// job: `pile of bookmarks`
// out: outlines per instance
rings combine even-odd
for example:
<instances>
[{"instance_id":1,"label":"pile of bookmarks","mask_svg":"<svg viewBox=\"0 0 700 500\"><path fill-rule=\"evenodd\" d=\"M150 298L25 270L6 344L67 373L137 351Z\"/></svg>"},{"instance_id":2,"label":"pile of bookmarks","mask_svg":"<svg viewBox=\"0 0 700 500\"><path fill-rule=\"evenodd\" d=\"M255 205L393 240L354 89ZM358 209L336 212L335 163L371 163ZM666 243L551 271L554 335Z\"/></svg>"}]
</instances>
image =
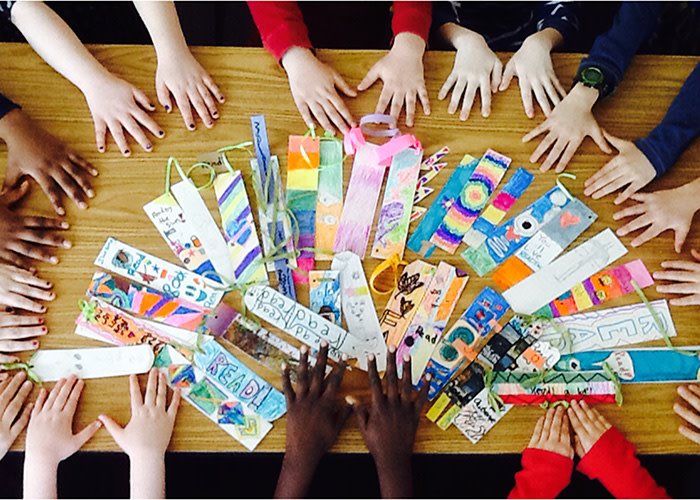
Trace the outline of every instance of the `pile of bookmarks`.
<instances>
[{"instance_id":1,"label":"pile of bookmarks","mask_svg":"<svg viewBox=\"0 0 700 500\"><path fill-rule=\"evenodd\" d=\"M279 159L271 154L264 116L251 116L252 141L205 154L185 173L174 157L168 161L165 192L142 207L180 263L174 264L109 237L95 259L96 268L76 320L75 334L114 344L110 347L38 351L24 368L41 381L54 381L71 373L87 379L146 372L155 365L190 404L248 449L253 450L287 409L284 395L249 366L252 361L278 374L282 365L297 366L301 342L316 351L325 339L333 362L345 353L356 367L365 371L368 354L375 354L380 370L385 370L387 346L396 346L399 367L404 354L412 355L412 383L420 388L424 374L431 373L428 418L444 430L453 424L474 444L516 405L557 405L576 399L597 403L621 403L620 383L696 381L700 364L696 349L676 350L667 339L676 335L667 300L646 301L642 289L654 283L642 260L618 262L628 251L609 228L568 249L594 222L598 216L567 190L560 179L543 195L515 214L508 213L535 180L526 169L511 167L511 158L489 149L479 159L466 154L453 170L446 167L447 146L424 159L422 144L414 135L400 134L391 116L369 114L344 137L289 136L286 183L283 187ZM404 262L405 247L427 260L437 248L453 255L464 242L463 259L478 276L490 275L502 293L485 286L452 325L448 325L470 278L465 271L440 260ZM245 186L243 172L233 169L227 154L249 151L251 185ZM622 307L588 309L629 293L637 293L643 301ZM434 192L431 180L452 171L428 209L417 204ZM362 267L372 233L371 257L381 260L368 280ZM210 172L209 182L197 188L189 176L196 167ZM213 188L219 214L213 217L202 196ZM242 297L243 311L237 311L221 300L229 293ZM629 348L633 344L664 338L667 348ZM349 185L343 191L344 156L353 156ZM308 306L297 301L296 286L308 286ZM387 301L379 315L371 292ZM170 185L171 167L182 179ZM409 237L409 225L420 220Z\"/></svg>"}]
</instances>

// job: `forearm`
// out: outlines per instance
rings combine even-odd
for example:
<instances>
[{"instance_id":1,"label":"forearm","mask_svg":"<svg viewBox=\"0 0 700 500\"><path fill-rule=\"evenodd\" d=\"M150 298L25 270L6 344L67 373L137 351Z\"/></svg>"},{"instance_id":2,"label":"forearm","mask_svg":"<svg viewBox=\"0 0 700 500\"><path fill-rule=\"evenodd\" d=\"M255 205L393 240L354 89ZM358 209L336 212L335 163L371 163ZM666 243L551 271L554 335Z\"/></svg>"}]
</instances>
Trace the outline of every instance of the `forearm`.
<instances>
[{"instance_id":1,"label":"forearm","mask_svg":"<svg viewBox=\"0 0 700 500\"><path fill-rule=\"evenodd\" d=\"M165 498L165 466L163 454L156 454L153 456L130 456L130 496L132 499L155 498Z\"/></svg>"},{"instance_id":2,"label":"forearm","mask_svg":"<svg viewBox=\"0 0 700 500\"><path fill-rule=\"evenodd\" d=\"M134 1L135 6L149 33L158 57L168 54L188 50L187 44L181 29L180 23L174 3L170 1Z\"/></svg>"},{"instance_id":3,"label":"forearm","mask_svg":"<svg viewBox=\"0 0 700 500\"><path fill-rule=\"evenodd\" d=\"M12 22L22 33L32 47L49 65L79 88L84 93L89 85L97 79L110 76L109 72L92 56L65 22L51 9L42 2L24 1L16 3L12 10Z\"/></svg>"},{"instance_id":4,"label":"forearm","mask_svg":"<svg viewBox=\"0 0 700 500\"><path fill-rule=\"evenodd\" d=\"M274 496L276 498L302 498L306 497L319 460L313 459L306 457L298 457L293 454L285 453L282 466Z\"/></svg>"},{"instance_id":5,"label":"forearm","mask_svg":"<svg viewBox=\"0 0 700 500\"><path fill-rule=\"evenodd\" d=\"M583 83L578 82L570 91L565 98L567 100L579 110L584 112L591 111L599 97L599 90L590 87L586 87Z\"/></svg>"},{"instance_id":6,"label":"forearm","mask_svg":"<svg viewBox=\"0 0 700 500\"><path fill-rule=\"evenodd\" d=\"M17 128L26 117L22 110L18 108L15 108L10 110L0 118L0 138L3 142L8 143L12 140L13 134L17 133Z\"/></svg>"},{"instance_id":7,"label":"forearm","mask_svg":"<svg viewBox=\"0 0 700 500\"><path fill-rule=\"evenodd\" d=\"M442 25L439 30L440 34L446 42L450 44L454 48L458 50L462 47L479 39L485 43L483 36L476 32L463 27L455 23L449 22Z\"/></svg>"},{"instance_id":8,"label":"forearm","mask_svg":"<svg viewBox=\"0 0 700 500\"><path fill-rule=\"evenodd\" d=\"M40 456L36 456L30 452L26 452L25 457L23 479L23 494L24 498L38 499L43 498L49 498L53 499L57 498L57 476L58 462Z\"/></svg>"},{"instance_id":9,"label":"forearm","mask_svg":"<svg viewBox=\"0 0 700 500\"><path fill-rule=\"evenodd\" d=\"M375 462L380 485L380 489L382 498L411 498L413 494L412 469L411 464L411 456L394 459L390 459L378 457L374 457Z\"/></svg>"},{"instance_id":10,"label":"forearm","mask_svg":"<svg viewBox=\"0 0 700 500\"><path fill-rule=\"evenodd\" d=\"M555 48L559 46L564 40L562 34L558 30L554 28L549 27L531 35L525 40L533 39L537 39L547 50L551 52Z\"/></svg>"}]
</instances>

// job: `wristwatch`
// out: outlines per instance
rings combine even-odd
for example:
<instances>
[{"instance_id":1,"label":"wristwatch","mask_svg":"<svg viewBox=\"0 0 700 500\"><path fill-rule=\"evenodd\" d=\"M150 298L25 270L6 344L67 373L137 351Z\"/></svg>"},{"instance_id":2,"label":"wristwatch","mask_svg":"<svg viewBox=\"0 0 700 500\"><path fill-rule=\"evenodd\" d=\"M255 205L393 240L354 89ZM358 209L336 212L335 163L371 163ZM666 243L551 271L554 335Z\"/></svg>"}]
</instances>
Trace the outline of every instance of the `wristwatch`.
<instances>
[{"instance_id":1,"label":"wristwatch","mask_svg":"<svg viewBox=\"0 0 700 500\"><path fill-rule=\"evenodd\" d=\"M600 97L608 96L610 84L606 79L604 72L599 68L595 66L587 66L578 70L573 82L573 86L580 82L587 87L597 89L599 92Z\"/></svg>"}]
</instances>

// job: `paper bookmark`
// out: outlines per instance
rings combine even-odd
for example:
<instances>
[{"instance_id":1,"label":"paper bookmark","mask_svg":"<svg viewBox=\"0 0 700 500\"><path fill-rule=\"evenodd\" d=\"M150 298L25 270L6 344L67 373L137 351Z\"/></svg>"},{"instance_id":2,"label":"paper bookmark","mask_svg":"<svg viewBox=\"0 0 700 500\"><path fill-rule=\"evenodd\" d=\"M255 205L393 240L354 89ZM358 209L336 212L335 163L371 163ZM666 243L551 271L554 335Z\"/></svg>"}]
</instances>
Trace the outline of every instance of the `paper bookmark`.
<instances>
[{"instance_id":1,"label":"paper bookmark","mask_svg":"<svg viewBox=\"0 0 700 500\"><path fill-rule=\"evenodd\" d=\"M402 258L404 252L416 183L423 151L407 148L393 157L386 184L385 193L380 212L371 257L385 259L395 253Z\"/></svg>"},{"instance_id":2,"label":"paper bookmark","mask_svg":"<svg viewBox=\"0 0 700 500\"><path fill-rule=\"evenodd\" d=\"M541 381L537 375L513 372L495 372L491 389L507 404L522 405L535 405L560 401L585 401L592 404L605 403L615 403L617 389L614 381L603 371L582 371L578 372L548 372Z\"/></svg>"},{"instance_id":3,"label":"paper bookmark","mask_svg":"<svg viewBox=\"0 0 700 500\"><path fill-rule=\"evenodd\" d=\"M213 185L221 218L224 236L229 248L229 257L231 261L234 273L234 282L239 285L245 285L253 283L267 283L268 279L262 258L262 253L251 209L245 188L243 177L240 171L220 173L215 179Z\"/></svg>"},{"instance_id":4,"label":"paper bookmark","mask_svg":"<svg viewBox=\"0 0 700 500\"><path fill-rule=\"evenodd\" d=\"M430 257L435 247L429 240L438 227L466 183L472 174L478 163L478 160L469 155L465 155L457 166L445 185L440 192L435 202L433 202L419 225L408 240L407 247L413 251L426 258Z\"/></svg>"},{"instance_id":5,"label":"paper bookmark","mask_svg":"<svg viewBox=\"0 0 700 500\"><path fill-rule=\"evenodd\" d=\"M416 193L430 181L437 176L448 163L437 163L427 168L429 169L426 173L419 177L416 186ZM423 169L423 165L421 165L421 169Z\"/></svg>"},{"instance_id":6,"label":"paper bookmark","mask_svg":"<svg viewBox=\"0 0 700 500\"><path fill-rule=\"evenodd\" d=\"M182 299L210 310L215 308L225 293L216 287L215 283L201 276L137 249L109 236L93 264L114 274L124 277L173 297Z\"/></svg>"},{"instance_id":7,"label":"paper bookmark","mask_svg":"<svg viewBox=\"0 0 700 500\"><path fill-rule=\"evenodd\" d=\"M321 138L320 143L320 161L316 210L315 247L322 252L316 254L316 260L331 260L333 245L339 225L343 206L343 145L341 141L333 138Z\"/></svg>"},{"instance_id":8,"label":"paper bookmark","mask_svg":"<svg viewBox=\"0 0 700 500\"><path fill-rule=\"evenodd\" d=\"M167 377L168 385L172 388L181 388L181 397L250 451L254 450L272 428L272 424L255 413L233 396L223 391L200 369L194 366L183 356L171 347L167 346L156 358L155 365Z\"/></svg>"},{"instance_id":9,"label":"paper bookmark","mask_svg":"<svg viewBox=\"0 0 700 500\"><path fill-rule=\"evenodd\" d=\"M512 255L508 257L494 274L492 278L504 291L548 264L558 256L597 219L597 215L578 199L570 199L562 208L562 210L547 222Z\"/></svg>"},{"instance_id":10,"label":"paper bookmark","mask_svg":"<svg viewBox=\"0 0 700 500\"><path fill-rule=\"evenodd\" d=\"M541 307L570 289L578 283L609 265L627 253L627 250L609 227L598 234L552 262L514 286L505 291L503 295L516 313L525 314L532 314Z\"/></svg>"},{"instance_id":11,"label":"paper bookmark","mask_svg":"<svg viewBox=\"0 0 700 500\"><path fill-rule=\"evenodd\" d=\"M434 188L424 186L417 188L413 197L413 203L415 204L423 200L427 197L434 192Z\"/></svg>"},{"instance_id":12,"label":"paper bookmark","mask_svg":"<svg viewBox=\"0 0 700 500\"><path fill-rule=\"evenodd\" d=\"M442 222L430 239L432 243L449 253L454 254L462 239L486 204L489 198L499 184L511 162L509 158L489 149L481 159L458 197L445 216Z\"/></svg>"},{"instance_id":13,"label":"paper bookmark","mask_svg":"<svg viewBox=\"0 0 700 500\"><path fill-rule=\"evenodd\" d=\"M207 337L202 343L200 351L195 351L193 358L194 366L202 370L219 386L242 402L250 409L268 421L273 421L282 416L286 411L286 401L284 395L240 361L211 337Z\"/></svg>"},{"instance_id":14,"label":"paper bookmark","mask_svg":"<svg viewBox=\"0 0 700 500\"><path fill-rule=\"evenodd\" d=\"M267 286L256 285L248 288L244 296L244 302L249 311L275 327L316 349L320 349L320 342L325 339L329 345L329 357L337 362L343 352L352 358L356 356L356 345L358 341L346 331L300 304L292 300L281 293Z\"/></svg>"},{"instance_id":15,"label":"paper bookmark","mask_svg":"<svg viewBox=\"0 0 700 500\"><path fill-rule=\"evenodd\" d=\"M375 151L379 147L371 143L367 143L358 149L355 155L352 170L341 217L332 251L337 253L347 250L351 251L363 259L365 254L384 176L385 168L378 164Z\"/></svg>"},{"instance_id":16,"label":"paper bookmark","mask_svg":"<svg viewBox=\"0 0 700 500\"><path fill-rule=\"evenodd\" d=\"M641 259L638 259L613 268L601 271L580 283L541 309L538 313L546 317L556 317L569 315L598 305L611 299L629 294L634 291L633 281L641 288L645 288L653 284L654 280Z\"/></svg>"},{"instance_id":17,"label":"paper bookmark","mask_svg":"<svg viewBox=\"0 0 700 500\"><path fill-rule=\"evenodd\" d=\"M309 306L311 310L339 326L342 326L341 305L341 292L339 271L329 270L322 271L311 271L309 275Z\"/></svg>"},{"instance_id":18,"label":"paper bookmark","mask_svg":"<svg viewBox=\"0 0 700 500\"><path fill-rule=\"evenodd\" d=\"M278 251L286 255L266 265L269 272L275 271L278 282L277 288L292 300L296 300L296 291L294 287L290 266L296 266L295 252L291 222L286 212L287 208L280 175L278 157L271 156L264 115L252 115L251 120L252 134L256 157L250 161L253 186L257 202L259 221L265 256L277 255ZM278 246L282 247L276 252Z\"/></svg>"},{"instance_id":19,"label":"paper bookmark","mask_svg":"<svg viewBox=\"0 0 700 500\"><path fill-rule=\"evenodd\" d=\"M131 346L69 349L38 350L29 361L35 374L44 382L55 382L72 374L82 379L105 378L145 373L152 367L154 360L154 353L150 346L145 345Z\"/></svg>"},{"instance_id":20,"label":"paper bookmark","mask_svg":"<svg viewBox=\"0 0 700 500\"><path fill-rule=\"evenodd\" d=\"M444 146L443 148L424 159L421 165L421 170L429 170L433 166L439 162L444 156L448 154L450 150L448 146Z\"/></svg>"},{"instance_id":21,"label":"paper bookmark","mask_svg":"<svg viewBox=\"0 0 700 500\"><path fill-rule=\"evenodd\" d=\"M336 254L331 264L331 269L339 272L341 295L341 303L349 333L357 340L356 352L361 370L367 368L367 354L375 354L378 370L383 371L386 366L386 346L376 311L360 259L356 254L347 251Z\"/></svg>"},{"instance_id":22,"label":"paper bookmark","mask_svg":"<svg viewBox=\"0 0 700 500\"><path fill-rule=\"evenodd\" d=\"M487 335L496 323L508 311L508 304L502 296L489 287L485 287L455 323L449 331L437 344L425 369L425 373L431 374L432 378L428 394L431 401L459 369L465 357L453 344L457 339L467 346L473 346L481 339Z\"/></svg>"},{"instance_id":23,"label":"paper bookmark","mask_svg":"<svg viewBox=\"0 0 700 500\"><path fill-rule=\"evenodd\" d=\"M502 221L506 213L521 196L530 185L535 176L523 168L518 168L511 177L499 193L473 224L464 236L463 242L471 247L479 247L494 230L497 225Z\"/></svg>"},{"instance_id":24,"label":"paper bookmark","mask_svg":"<svg viewBox=\"0 0 700 500\"><path fill-rule=\"evenodd\" d=\"M436 272L436 267L421 260L417 260L408 264L401 275L380 319L380 324L387 346L399 346L418 309L419 305L428 291L428 287Z\"/></svg>"},{"instance_id":25,"label":"paper bookmark","mask_svg":"<svg viewBox=\"0 0 700 500\"><path fill-rule=\"evenodd\" d=\"M414 222L416 220L426 213L428 209L423 207L417 206L413 206L409 222L410 223Z\"/></svg>"},{"instance_id":26,"label":"paper bookmark","mask_svg":"<svg viewBox=\"0 0 700 500\"><path fill-rule=\"evenodd\" d=\"M315 234L316 212L319 171L320 142L318 138L298 136L289 136L287 176L287 204L296 221L296 226L299 232L298 247L303 248L315 248ZM307 250L302 250L297 257L297 267L304 272L308 272L314 268L314 253ZM308 283L308 275L292 271L294 282L303 284Z\"/></svg>"},{"instance_id":27,"label":"paper bookmark","mask_svg":"<svg viewBox=\"0 0 700 500\"><path fill-rule=\"evenodd\" d=\"M468 403L458 411L452 422L457 429L475 445L481 438L498 423L514 405L505 405L498 411L491 406L488 400L488 390L484 388Z\"/></svg>"},{"instance_id":28,"label":"paper bookmark","mask_svg":"<svg viewBox=\"0 0 700 500\"><path fill-rule=\"evenodd\" d=\"M144 211L173 252L188 270L201 275L206 275L213 280L219 280L214 273L214 268L197 234L197 228L190 223L171 192L167 192L143 206Z\"/></svg>"}]
</instances>

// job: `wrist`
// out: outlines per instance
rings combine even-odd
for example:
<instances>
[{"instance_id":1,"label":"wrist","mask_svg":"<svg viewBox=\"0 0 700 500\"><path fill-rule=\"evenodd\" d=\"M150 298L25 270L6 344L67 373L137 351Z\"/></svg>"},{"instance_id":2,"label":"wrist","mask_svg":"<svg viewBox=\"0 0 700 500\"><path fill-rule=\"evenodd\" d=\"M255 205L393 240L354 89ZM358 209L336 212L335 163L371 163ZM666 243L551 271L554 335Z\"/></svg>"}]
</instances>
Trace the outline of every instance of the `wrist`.
<instances>
[{"instance_id":1,"label":"wrist","mask_svg":"<svg viewBox=\"0 0 700 500\"><path fill-rule=\"evenodd\" d=\"M550 52L556 47L563 42L563 37L559 31L554 28L548 27L532 35L525 40L525 42L531 39L536 41L541 44L543 48Z\"/></svg>"},{"instance_id":2,"label":"wrist","mask_svg":"<svg viewBox=\"0 0 700 500\"><path fill-rule=\"evenodd\" d=\"M590 112L600 96L599 90L594 88L585 86L582 82L577 82L568 94L565 99L569 99L575 102L578 106L586 109Z\"/></svg>"},{"instance_id":3,"label":"wrist","mask_svg":"<svg viewBox=\"0 0 700 500\"><path fill-rule=\"evenodd\" d=\"M395 36L391 51L396 52L400 52L404 54L414 54L422 57L424 53L426 46L425 42L421 36L411 32L401 32Z\"/></svg>"},{"instance_id":4,"label":"wrist","mask_svg":"<svg viewBox=\"0 0 700 500\"><path fill-rule=\"evenodd\" d=\"M297 46L291 46L284 54L280 60L280 64L288 73L301 63L316 58L312 51L308 48Z\"/></svg>"},{"instance_id":5,"label":"wrist","mask_svg":"<svg viewBox=\"0 0 700 500\"><path fill-rule=\"evenodd\" d=\"M84 79L80 82L75 82L76 85L83 94L86 97L94 92L101 87L102 87L110 84L119 79L111 73L105 68L100 66L101 69L96 71L89 77Z\"/></svg>"},{"instance_id":6,"label":"wrist","mask_svg":"<svg viewBox=\"0 0 700 500\"><path fill-rule=\"evenodd\" d=\"M24 129L30 117L19 108L15 108L4 115L0 120L0 139L4 140L8 145L12 141L14 136Z\"/></svg>"},{"instance_id":7,"label":"wrist","mask_svg":"<svg viewBox=\"0 0 700 500\"><path fill-rule=\"evenodd\" d=\"M34 471L42 474L49 473L58 469L58 466L61 460L60 458L51 456L51 454L44 450L38 450L34 451L30 449L26 449L25 454L25 469Z\"/></svg>"},{"instance_id":8,"label":"wrist","mask_svg":"<svg viewBox=\"0 0 700 500\"><path fill-rule=\"evenodd\" d=\"M191 57L191 53L185 41L184 37L178 37L173 40L169 39L162 42L156 43L154 40L153 44L156 55L158 61L167 60L177 61L183 58Z\"/></svg>"},{"instance_id":9,"label":"wrist","mask_svg":"<svg viewBox=\"0 0 700 500\"><path fill-rule=\"evenodd\" d=\"M131 466L139 466L143 464L151 464L160 461L164 461L165 450L139 450L137 451L132 451L126 454L128 455Z\"/></svg>"}]
</instances>

